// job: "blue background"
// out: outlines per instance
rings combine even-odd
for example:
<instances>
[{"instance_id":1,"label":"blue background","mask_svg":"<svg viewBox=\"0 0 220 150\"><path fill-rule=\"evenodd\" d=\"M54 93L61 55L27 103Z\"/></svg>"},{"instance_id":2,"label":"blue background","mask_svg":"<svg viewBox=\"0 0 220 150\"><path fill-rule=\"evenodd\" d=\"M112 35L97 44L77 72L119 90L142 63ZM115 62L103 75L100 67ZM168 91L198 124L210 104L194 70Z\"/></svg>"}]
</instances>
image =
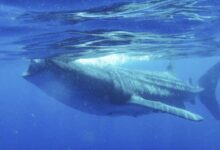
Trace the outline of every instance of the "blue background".
<instances>
[{"instance_id":1,"label":"blue background","mask_svg":"<svg viewBox=\"0 0 220 150\"><path fill-rule=\"evenodd\" d=\"M148 149L161 150L191 150L195 149L204 150L216 150L220 149L219 136L220 138L220 122L215 120L198 100L194 106L188 104L187 108L204 116L205 120L202 122L193 122L165 114L152 114L136 118L130 117L103 117L82 113L58 102L44 93L36 87L23 79L21 75L27 68L29 61L23 58L21 59L14 59L0 60L0 141L0 150L104 150L120 149L133 150L144 150ZM26 0L1 0L0 5L18 7L27 10L64 10L69 9L73 10L89 8L96 6L106 5L119 1L115 0L86 0L88 1L80 0L38 0L34 1ZM183 59L175 62L175 71L178 76L187 81L190 76L195 84L201 75L216 62L220 59L216 57L207 59L202 58L190 59ZM8 42L17 36L30 33L34 27L20 27L8 20L0 20L0 38L1 42ZM167 61L160 61L136 63L132 62L126 64L124 66L139 69L162 70L166 69ZM161 31L161 26L165 32L180 32L185 31L185 27L191 26L191 24L183 23L182 26L164 26L155 22L156 28ZM137 27L137 23L130 24L129 28L144 28L151 29L152 23L147 22ZM0 50L7 50L14 51L22 48L16 45L1 46ZM212 4L219 4L219 1L213 0ZM220 98L219 92L217 92L217 98ZM219 91L220 87L218 86L216 91ZM0 52L0 57L3 51Z\"/></svg>"}]
</instances>

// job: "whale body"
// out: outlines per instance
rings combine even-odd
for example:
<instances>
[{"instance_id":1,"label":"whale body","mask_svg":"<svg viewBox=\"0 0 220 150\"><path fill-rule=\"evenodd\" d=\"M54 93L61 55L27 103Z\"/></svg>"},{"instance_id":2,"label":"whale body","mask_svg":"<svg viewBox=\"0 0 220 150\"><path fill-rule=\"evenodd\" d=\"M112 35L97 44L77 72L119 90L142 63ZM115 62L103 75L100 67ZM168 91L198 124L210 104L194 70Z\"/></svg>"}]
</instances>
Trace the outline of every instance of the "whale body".
<instances>
[{"instance_id":1,"label":"whale body","mask_svg":"<svg viewBox=\"0 0 220 150\"><path fill-rule=\"evenodd\" d=\"M110 66L104 67L81 63L69 57L55 57L57 58L41 59L32 60L27 71L23 76L27 80L34 84L44 91L49 95L67 105L83 112L97 115L116 116L125 115L134 116L138 116L152 113L163 112L186 119L195 121L199 121L203 119L200 115L196 114L185 109L184 102L192 102L199 93L204 93L204 87L194 86L179 79L171 73L167 72L162 72L140 71ZM217 102L214 107L208 108L212 109L216 109L215 115L218 119L219 111ZM207 76L206 74L203 78Z\"/></svg>"}]
</instances>

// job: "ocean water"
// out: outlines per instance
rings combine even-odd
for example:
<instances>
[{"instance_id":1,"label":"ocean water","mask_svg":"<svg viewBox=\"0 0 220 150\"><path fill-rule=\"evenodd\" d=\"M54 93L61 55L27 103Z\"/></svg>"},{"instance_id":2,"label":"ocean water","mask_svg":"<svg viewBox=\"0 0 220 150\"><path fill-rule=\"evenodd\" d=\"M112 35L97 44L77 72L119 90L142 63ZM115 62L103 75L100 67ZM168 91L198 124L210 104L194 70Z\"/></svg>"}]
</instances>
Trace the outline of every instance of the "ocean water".
<instances>
[{"instance_id":1,"label":"ocean water","mask_svg":"<svg viewBox=\"0 0 220 150\"><path fill-rule=\"evenodd\" d=\"M220 122L214 118L198 99L195 105L187 103L186 108L203 116L204 120L200 122L194 122L163 113L157 113L136 117L125 116L113 117L97 116L81 112L62 104L22 78L22 73L26 71L31 59L40 59L49 58L61 55L68 55L75 59L92 60L92 62L101 65L112 65L134 69L164 71L170 62L174 65L174 71L177 76L187 81L190 77L195 85L203 74L220 59L220 33L219 29L220 19L220 2L216 0L185 0L179 1L167 0L68 0L0 0L0 85L0 150L118 150L124 149L129 150L192 150L196 149L203 150L216 150L220 149L219 139L220 135ZM216 96L219 100L220 85L216 89Z\"/></svg>"}]
</instances>

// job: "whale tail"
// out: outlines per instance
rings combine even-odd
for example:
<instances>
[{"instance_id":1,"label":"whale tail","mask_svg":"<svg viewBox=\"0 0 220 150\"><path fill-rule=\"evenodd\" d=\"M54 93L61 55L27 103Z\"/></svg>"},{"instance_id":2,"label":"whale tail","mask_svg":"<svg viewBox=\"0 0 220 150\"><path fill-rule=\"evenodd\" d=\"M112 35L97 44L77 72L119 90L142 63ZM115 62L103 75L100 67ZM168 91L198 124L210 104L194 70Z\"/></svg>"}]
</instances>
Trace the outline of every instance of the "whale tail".
<instances>
[{"instance_id":1,"label":"whale tail","mask_svg":"<svg viewBox=\"0 0 220 150\"><path fill-rule=\"evenodd\" d=\"M215 93L218 82L220 75L220 62L218 62L205 73L199 80L199 85L205 89L199 95L201 101L214 117L218 120L220 120L220 108L218 102L216 98L216 94Z\"/></svg>"}]
</instances>

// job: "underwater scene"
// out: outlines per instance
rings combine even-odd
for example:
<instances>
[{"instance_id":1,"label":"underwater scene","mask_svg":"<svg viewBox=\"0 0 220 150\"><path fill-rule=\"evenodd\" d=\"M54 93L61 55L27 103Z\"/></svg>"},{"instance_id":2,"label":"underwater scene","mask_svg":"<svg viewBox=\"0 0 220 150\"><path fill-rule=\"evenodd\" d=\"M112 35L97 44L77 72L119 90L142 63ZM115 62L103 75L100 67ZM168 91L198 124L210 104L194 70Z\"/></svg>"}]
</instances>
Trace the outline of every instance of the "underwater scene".
<instances>
[{"instance_id":1,"label":"underwater scene","mask_svg":"<svg viewBox=\"0 0 220 150\"><path fill-rule=\"evenodd\" d=\"M220 150L220 86L219 82L220 74L220 0L183 0L179 1L171 0L31 0L0 0L0 111L0 150Z\"/></svg>"}]
</instances>

